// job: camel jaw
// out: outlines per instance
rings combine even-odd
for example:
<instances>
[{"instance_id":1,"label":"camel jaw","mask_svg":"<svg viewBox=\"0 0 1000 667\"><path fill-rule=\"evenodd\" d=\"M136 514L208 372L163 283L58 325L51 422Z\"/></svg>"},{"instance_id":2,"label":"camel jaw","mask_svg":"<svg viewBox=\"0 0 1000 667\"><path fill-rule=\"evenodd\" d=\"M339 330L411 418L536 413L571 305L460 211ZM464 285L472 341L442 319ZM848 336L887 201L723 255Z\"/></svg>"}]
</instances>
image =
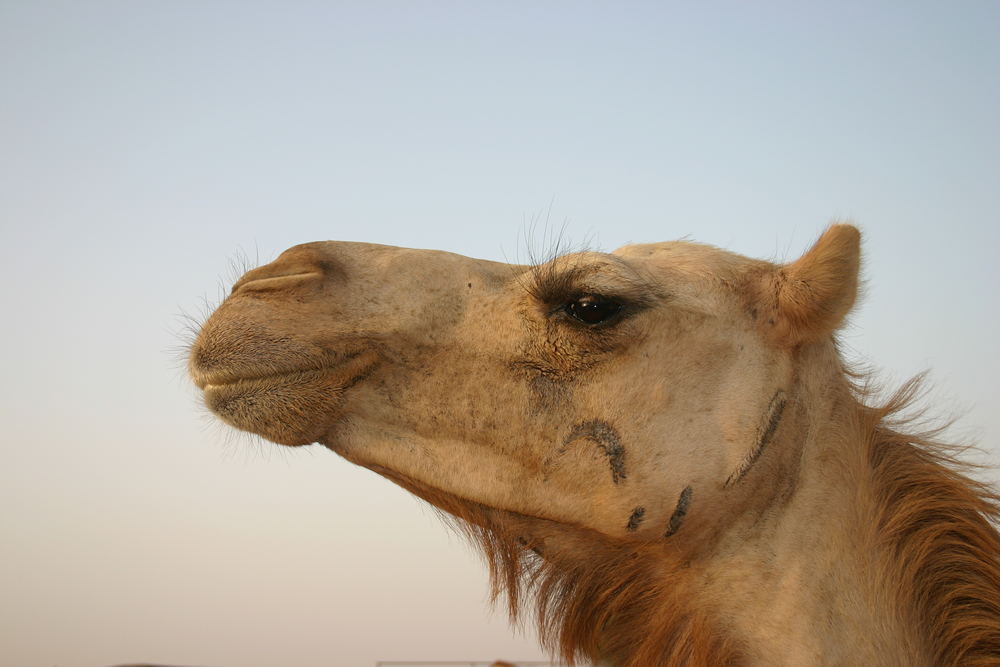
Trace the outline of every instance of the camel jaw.
<instances>
[{"instance_id":1,"label":"camel jaw","mask_svg":"<svg viewBox=\"0 0 1000 667\"><path fill-rule=\"evenodd\" d=\"M511 549L530 551L541 557L547 542L553 537L560 537L564 542L568 536L573 536L573 546L607 538L598 532L552 518L532 515L512 509L491 505L447 491L384 466L353 461L427 502L440 512L444 512L460 522L488 531L496 538L505 539ZM323 443L332 451L345 458L353 460L334 444ZM453 527L463 530L459 524L449 523ZM464 530L467 537L475 534Z\"/></svg>"}]
</instances>

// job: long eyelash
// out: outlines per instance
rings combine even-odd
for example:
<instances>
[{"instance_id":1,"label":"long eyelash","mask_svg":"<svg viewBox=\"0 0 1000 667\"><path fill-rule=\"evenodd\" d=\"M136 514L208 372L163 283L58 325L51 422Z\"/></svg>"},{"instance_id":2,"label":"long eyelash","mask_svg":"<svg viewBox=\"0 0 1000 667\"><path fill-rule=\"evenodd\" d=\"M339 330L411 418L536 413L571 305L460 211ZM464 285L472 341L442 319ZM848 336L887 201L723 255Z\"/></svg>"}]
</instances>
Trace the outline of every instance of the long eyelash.
<instances>
[{"instance_id":1,"label":"long eyelash","mask_svg":"<svg viewBox=\"0 0 1000 667\"><path fill-rule=\"evenodd\" d=\"M576 266L556 268L551 262L544 265L537 265L532 268L529 282L525 286L526 291L539 303L552 305L564 302L580 294L579 280L586 272L582 266Z\"/></svg>"},{"instance_id":2,"label":"long eyelash","mask_svg":"<svg viewBox=\"0 0 1000 667\"><path fill-rule=\"evenodd\" d=\"M544 252L540 253L534 250L530 239L526 239L530 269L526 275L522 274L518 280L524 290L537 301L543 303L551 303L571 296L575 282L585 272L578 258L575 263L570 263L569 256L581 255L595 250L588 244L575 245L565 238L565 229L561 229L554 237L550 235L546 244L549 248Z\"/></svg>"},{"instance_id":3,"label":"long eyelash","mask_svg":"<svg viewBox=\"0 0 1000 667\"><path fill-rule=\"evenodd\" d=\"M670 296L659 284L643 280L639 276L629 277L619 275L620 287L611 292L591 288L585 284L585 277L592 272L592 267L585 265L579 265L556 267L552 263L545 265L537 265L532 267L529 280L524 286L527 292L538 302L557 312L568 302L587 294L592 294L622 303L625 308L633 313L651 306L658 301Z\"/></svg>"},{"instance_id":4,"label":"long eyelash","mask_svg":"<svg viewBox=\"0 0 1000 667\"><path fill-rule=\"evenodd\" d=\"M621 286L612 293L599 289L593 289L585 284L585 278L596 270L593 261L586 256L591 249L584 247L569 247L561 232L546 257L542 258L529 251L530 269L518 276L517 281L521 286L537 303L552 307L562 305L585 294L596 294L622 302L632 312L651 306L658 300L669 297L668 292L653 278L636 272L630 267L624 266L626 276L619 272L618 281Z\"/></svg>"}]
</instances>

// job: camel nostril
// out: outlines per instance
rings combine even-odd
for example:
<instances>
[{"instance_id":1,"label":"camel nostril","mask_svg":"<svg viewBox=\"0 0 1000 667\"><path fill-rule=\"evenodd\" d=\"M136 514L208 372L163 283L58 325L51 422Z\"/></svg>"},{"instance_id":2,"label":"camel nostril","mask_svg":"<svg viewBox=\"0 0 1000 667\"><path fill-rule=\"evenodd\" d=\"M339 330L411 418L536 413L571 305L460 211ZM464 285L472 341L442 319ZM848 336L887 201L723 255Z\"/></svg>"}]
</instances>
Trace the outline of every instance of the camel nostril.
<instances>
[{"instance_id":1,"label":"camel nostril","mask_svg":"<svg viewBox=\"0 0 1000 667\"><path fill-rule=\"evenodd\" d=\"M323 253L323 243L315 243L296 246L282 253L278 258L266 265L250 270L234 284L231 292L234 296L239 292L260 292L293 289L309 285L313 286L328 278L344 276L344 269L327 253Z\"/></svg>"},{"instance_id":2,"label":"camel nostril","mask_svg":"<svg viewBox=\"0 0 1000 667\"><path fill-rule=\"evenodd\" d=\"M239 291L246 292L254 292L273 291L291 288L306 283L321 280L324 274L317 270L297 271L293 270L287 273L277 273L252 275L254 271L249 272L234 284L231 294L235 294Z\"/></svg>"}]
</instances>

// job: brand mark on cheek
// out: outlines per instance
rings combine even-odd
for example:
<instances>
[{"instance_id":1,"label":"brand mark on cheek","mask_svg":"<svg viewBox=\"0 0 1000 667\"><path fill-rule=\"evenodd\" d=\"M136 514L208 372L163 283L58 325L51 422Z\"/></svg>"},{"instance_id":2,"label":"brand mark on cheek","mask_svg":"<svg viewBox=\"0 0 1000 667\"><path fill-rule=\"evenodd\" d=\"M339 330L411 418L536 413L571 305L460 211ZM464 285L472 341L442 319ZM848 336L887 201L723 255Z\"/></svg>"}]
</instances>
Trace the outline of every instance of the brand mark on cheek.
<instances>
[{"instance_id":1,"label":"brand mark on cheek","mask_svg":"<svg viewBox=\"0 0 1000 667\"><path fill-rule=\"evenodd\" d=\"M573 442L580 439L587 439L593 441L604 454L610 468L613 484L619 484L627 477L625 465L625 451L618 434L614 427L604 420L590 420L576 425L565 439L563 445L563 451Z\"/></svg>"},{"instance_id":2,"label":"brand mark on cheek","mask_svg":"<svg viewBox=\"0 0 1000 667\"><path fill-rule=\"evenodd\" d=\"M687 486L680 494L676 507L668 522L668 527L664 537L671 537L682 527L683 520L689 509L693 490L691 486Z\"/></svg>"}]
</instances>

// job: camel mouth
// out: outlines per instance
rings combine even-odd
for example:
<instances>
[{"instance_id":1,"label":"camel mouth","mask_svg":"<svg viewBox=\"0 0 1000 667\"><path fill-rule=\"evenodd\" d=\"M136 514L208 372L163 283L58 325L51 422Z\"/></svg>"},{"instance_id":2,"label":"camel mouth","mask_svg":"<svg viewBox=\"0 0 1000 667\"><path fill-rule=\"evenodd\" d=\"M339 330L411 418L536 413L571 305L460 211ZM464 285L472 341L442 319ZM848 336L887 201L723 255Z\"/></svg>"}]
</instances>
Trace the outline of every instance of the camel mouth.
<instances>
[{"instance_id":1,"label":"camel mouth","mask_svg":"<svg viewBox=\"0 0 1000 667\"><path fill-rule=\"evenodd\" d=\"M354 374L361 368L370 366L376 362L374 352L359 350L339 355L336 360L313 359L311 363L302 363L295 365L270 364L265 361L256 366L245 367L232 365L220 368L204 369L193 357L189 365L189 374L194 384L200 389L204 391L254 382L279 382L312 373L333 373L345 375Z\"/></svg>"},{"instance_id":2,"label":"camel mouth","mask_svg":"<svg viewBox=\"0 0 1000 667\"><path fill-rule=\"evenodd\" d=\"M238 394L244 392L279 390L286 387L292 387L318 379L327 374L335 371L335 369L322 367L311 369L299 369L275 373L234 377L224 377L212 378L196 383L204 394L213 396L224 392L228 394Z\"/></svg>"},{"instance_id":3,"label":"camel mouth","mask_svg":"<svg viewBox=\"0 0 1000 667\"><path fill-rule=\"evenodd\" d=\"M359 354L340 364L275 371L270 369L255 372L242 368L240 372L216 371L194 375L195 382L201 390L206 406L223 421L237 429L257 434L280 445L298 446L319 441L330 426L341 417L346 392L369 377L378 364L373 354Z\"/></svg>"},{"instance_id":4,"label":"camel mouth","mask_svg":"<svg viewBox=\"0 0 1000 667\"><path fill-rule=\"evenodd\" d=\"M314 367L291 368L286 370L254 372L240 371L217 371L210 373L192 373L193 380L197 387L205 392L219 390L226 388L246 387L256 383L279 382L305 376L312 373L321 373L335 370L336 366L318 366Z\"/></svg>"}]
</instances>

